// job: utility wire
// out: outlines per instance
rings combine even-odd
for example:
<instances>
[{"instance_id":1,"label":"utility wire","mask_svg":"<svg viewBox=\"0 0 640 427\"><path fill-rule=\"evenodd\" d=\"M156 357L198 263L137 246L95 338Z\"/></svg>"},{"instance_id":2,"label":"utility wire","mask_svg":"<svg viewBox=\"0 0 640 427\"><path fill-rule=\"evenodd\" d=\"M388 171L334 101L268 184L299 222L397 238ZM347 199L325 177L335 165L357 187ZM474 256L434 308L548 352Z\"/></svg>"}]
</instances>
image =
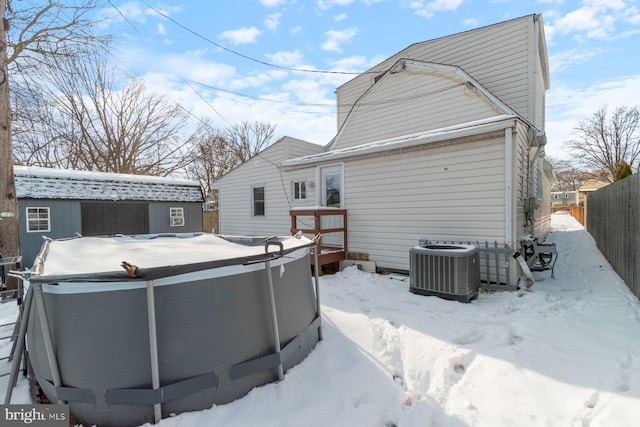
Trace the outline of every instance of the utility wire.
<instances>
[{"instance_id":1,"label":"utility wire","mask_svg":"<svg viewBox=\"0 0 640 427\"><path fill-rule=\"evenodd\" d=\"M138 33L140 33L138 29L133 24L120 10L118 7L113 4L111 0L108 0L108 2L117 12L123 19L126 22Z\"/></svg>"},{"instance_id":2,"label":"utility wire","mask_svg":"<svg viewBox=\"0 0 640 427\"><path fill-rule=\"evenodd\" d=\"M145 0L138 0L144 5L169 21L197 37L223 50L250 61L258 63L262 65L278 69L300 72L324 74L356 75L367 74L380 74L381 71L349 72L345 71L320 70L299 68L282 66L257 59L221 45L215 42L201 34L172 18L170 16L150 5Z\"/></svg>"}]
</instances>

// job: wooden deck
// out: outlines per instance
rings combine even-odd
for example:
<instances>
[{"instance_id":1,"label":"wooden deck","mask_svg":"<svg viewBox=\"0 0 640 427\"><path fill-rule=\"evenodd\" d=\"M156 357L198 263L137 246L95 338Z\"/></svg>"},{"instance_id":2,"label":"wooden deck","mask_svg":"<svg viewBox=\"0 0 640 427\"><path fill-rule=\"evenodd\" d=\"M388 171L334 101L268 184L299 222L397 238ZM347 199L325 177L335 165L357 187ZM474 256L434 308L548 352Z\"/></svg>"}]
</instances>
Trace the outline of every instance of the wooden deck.
<instances>
[{"instance_id":1,"label":"wooden deck","mask_svg":"<svg viewBox=\"0 0 640 427\"><path fill-rule=\"evenodd\" d=\"M294 209L290 210L291 223L291 234L301 232L307 235L315 236L319 236L320 241L318 257L318 263L320 268L319 273L322 274L322 267L344 260L347 250L347 210L343 209L321 208L315 208L311 209ZM315 266L315 259L311 256L311 264ZM309 223L314 223L311 227Z\"/></svg>"}]
</instances>

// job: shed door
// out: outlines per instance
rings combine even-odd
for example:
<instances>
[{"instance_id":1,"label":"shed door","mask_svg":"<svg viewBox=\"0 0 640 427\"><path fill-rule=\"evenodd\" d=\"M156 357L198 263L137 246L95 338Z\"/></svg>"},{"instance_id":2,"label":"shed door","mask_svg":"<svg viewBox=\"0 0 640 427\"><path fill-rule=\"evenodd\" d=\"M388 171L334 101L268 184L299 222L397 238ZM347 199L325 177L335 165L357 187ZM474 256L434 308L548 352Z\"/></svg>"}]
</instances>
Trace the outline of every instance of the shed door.
<instances>
[{"instance_id":1,"label":"shed door","mask_svg":"<svg viewBox=\"0 0 640 427\"><path fill-rule=\"evenodd\" d=\"M138 202L86 202L81 203L82 233L85 236L107 235L120 234L144 234L149 233L148 207L148 203Z\"/></svg>"}]
</instances>

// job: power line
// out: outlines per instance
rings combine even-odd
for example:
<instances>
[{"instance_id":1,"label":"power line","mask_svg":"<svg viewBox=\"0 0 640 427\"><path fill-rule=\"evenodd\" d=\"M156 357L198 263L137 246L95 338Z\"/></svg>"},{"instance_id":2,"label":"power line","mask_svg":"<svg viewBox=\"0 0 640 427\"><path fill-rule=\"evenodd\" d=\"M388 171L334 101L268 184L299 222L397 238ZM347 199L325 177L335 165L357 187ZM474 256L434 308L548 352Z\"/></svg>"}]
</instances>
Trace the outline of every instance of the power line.
<instances>
[{"instance_id":1,"label":"power line","mask_svg":"<svg viewBox=\"0 0 640 427\"><path fill-rule=\"evenodd\" d=\"M299 72L325 74L355 75L368 74L380 74L380 71L350 72L345 71L323 70L319 70L299 68L282 66L257 59L221 45L215 42L201 34L172 18L170 16L150 5L145 0L138 0L144 5L169 21L197 37L223 50L250 61L266 66L278 69Z\"/></svg>"}]
</instances>

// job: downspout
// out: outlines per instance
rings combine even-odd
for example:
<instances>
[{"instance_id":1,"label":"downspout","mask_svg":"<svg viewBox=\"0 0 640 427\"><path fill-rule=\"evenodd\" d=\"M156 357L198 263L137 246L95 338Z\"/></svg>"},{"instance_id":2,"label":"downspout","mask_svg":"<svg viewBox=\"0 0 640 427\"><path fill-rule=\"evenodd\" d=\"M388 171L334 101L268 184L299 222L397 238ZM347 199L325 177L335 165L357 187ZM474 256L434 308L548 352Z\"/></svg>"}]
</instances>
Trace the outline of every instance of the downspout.
<instances>
[{"instance_id":1,"label":"downspout","mask_svg":"<svg viewBox=\"0 0 640 427\"><path fill-rule=\"evenodd\" d=\"M535 193L535 179L537 176L537 163L541 156L544 156L544 143L541 143L537 148L536 152L530 164L530 168L529 195L528 194L529 204L529 211L531 223L531 235L535 237L535 220L534 213L537 206L534 202L536 198ZM533 141L536 141L537 137L538 136L534 136Z\"/></svg>"},{"instance_id":2,"label":"downspout","mask_svg":"<svg viewBox=\"0 0 640 427\"><path fill-rule=\"evenodd\" d=\"M535 49L534 53L533 82L533 125L537 128L539 128L537 109L538 103L538 78L540 61L539 52L540 47L539 43L540 31L540 21L539 19L540 15L534 15L534 47Z\"/></svg>"},{"instance_id":3,"label":"downspout","mask_svg":"<svg viewBox=\"0 0 640 427\"><path fill-rule=\"evenodd\" d=\"M513 127L505 128L505 200L506 216L505 243L511 246L513 239L513 195L512 191L513 171Z\"/></svg>"}]
</instances>

